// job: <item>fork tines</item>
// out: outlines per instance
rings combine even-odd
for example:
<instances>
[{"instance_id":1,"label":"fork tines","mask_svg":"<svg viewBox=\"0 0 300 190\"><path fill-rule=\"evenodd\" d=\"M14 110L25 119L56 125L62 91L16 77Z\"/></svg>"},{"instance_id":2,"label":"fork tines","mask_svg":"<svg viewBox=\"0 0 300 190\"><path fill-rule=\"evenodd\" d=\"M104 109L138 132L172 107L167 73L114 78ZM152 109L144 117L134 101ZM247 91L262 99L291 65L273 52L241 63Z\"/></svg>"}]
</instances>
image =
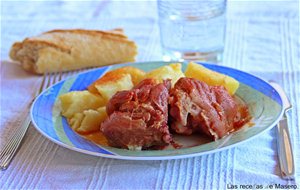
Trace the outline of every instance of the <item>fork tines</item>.
<instances>
[{"instance_id":1,"label":"fork tines","mask_svg":"<svg viewBox=\"0 0 300 190\"><path fill-rule=\"evenodd\" d=\"M27 130L30 125L31 121L29 110L25 110L28 112L26 117L21 126L21 127L17 128L14 133L7 142L4 146L0 153L0 168L1 170L5 170L9 164L16 153L25 135ZM40 94L41 92L62 79L63 77L63 73L61 72L57 72L52 74L46 73L43 76L39 90L38 90L36 95ZM34 99L33 99L31 103L32 103Z\"/></svg>"}]
</instances>

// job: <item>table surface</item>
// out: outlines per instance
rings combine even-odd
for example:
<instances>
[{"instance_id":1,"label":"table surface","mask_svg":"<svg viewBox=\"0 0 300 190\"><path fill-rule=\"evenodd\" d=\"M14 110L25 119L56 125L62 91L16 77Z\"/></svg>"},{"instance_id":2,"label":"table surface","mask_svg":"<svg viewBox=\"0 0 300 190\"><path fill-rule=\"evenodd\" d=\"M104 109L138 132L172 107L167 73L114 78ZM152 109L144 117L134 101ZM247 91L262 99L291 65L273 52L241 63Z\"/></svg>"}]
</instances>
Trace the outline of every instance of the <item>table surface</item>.
<instances>
[{"instance_id":1,"label":"table surface","mask_svg":"<svg viewBox=\"0 0 300 190\"><path fill-rule=\"evenodd\" d=\"M300 187L299 179L300 175L299 161L300 105L300 76L299 1L228 1L226 42L223 65L249 72L265 80L274 80L282 86L288 95L294 108L289 114L289 124L296 165L296 181L281 180L276 142L276 132L274 128L245 143L233 148L212 154L185 159L160 161L129 161L117 160L86 155L63 148L46 139L33 127L29 128L20 150L8 169L0 172L0 187L4 189L149 189L222 189L234 187L243 188L239 185L262 185L266 189L268 185L279 184L296 184ZM138 44L139 50L137 61L144 61L161 60L160 40L155 1L116 1L104 0L101 1L1 1L1 87L0 93L1 105L0 148L4 146L15 128L19 127L26 113L26 109L41 81L41 77L29 74L10 62L8 55L11 45L15 42L48 30L62 28L109 29L122 27L128 36Z\"/></svg>"}]
</instances>

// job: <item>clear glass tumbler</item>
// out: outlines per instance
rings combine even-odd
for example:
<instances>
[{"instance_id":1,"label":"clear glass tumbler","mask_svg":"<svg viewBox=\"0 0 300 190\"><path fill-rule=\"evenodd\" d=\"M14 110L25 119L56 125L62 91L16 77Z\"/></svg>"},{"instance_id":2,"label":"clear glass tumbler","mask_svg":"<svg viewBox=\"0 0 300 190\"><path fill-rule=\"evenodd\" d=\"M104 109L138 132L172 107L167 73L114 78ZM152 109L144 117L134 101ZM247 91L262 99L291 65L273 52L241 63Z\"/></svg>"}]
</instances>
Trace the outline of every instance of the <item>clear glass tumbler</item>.
<instances>
[{"instance_id":1,"label":"clear glass tumbler","mask_svg":"<svg viewBox=\"0 0 300 190\"><path fill-rule=\"evenodd\" d=\"M163 53L163 59L166 61L175 60L173 61L196 60L216 63L222 60L225 39L226 17L226 0L193 0L195 1L187 0L158 0L158 9L160 32L161 42Z\"/></svg>"}]
</instances>

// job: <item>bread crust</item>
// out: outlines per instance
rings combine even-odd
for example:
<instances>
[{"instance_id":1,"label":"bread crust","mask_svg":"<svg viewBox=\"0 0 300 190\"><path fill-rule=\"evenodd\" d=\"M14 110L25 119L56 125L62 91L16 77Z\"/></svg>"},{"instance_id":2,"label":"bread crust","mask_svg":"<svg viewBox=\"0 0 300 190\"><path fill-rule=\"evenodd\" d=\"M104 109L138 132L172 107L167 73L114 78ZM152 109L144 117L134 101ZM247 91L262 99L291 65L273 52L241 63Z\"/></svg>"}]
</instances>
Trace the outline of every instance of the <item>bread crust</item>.
<instances>
[{"instance_id":1,"label":"bread crust","mask_svg":"<svg viewBox=\"0 0 300 190\"><path fill-rule=\"evenodd\" d=\"M124 33L117 29L109 31L91 30L76 29L68 30L57 29L49 31L43 33L43 34L56 33L72 33L76 34L91 35L96 36L103 35L104 38L109 38L114 40L118 40L127 39L127 37Z\"/></svg>"},{"instance_id":2,"label":"bread crust","mask_svg":"<svg viewBox=\"0 0 300 190\"><path fill-rule=\"evenodd\" d=\"M107 65L134 61L137 53L137 47L134 41L129 40L124 34L122 29L118 29L110 31L88 30L79 29L65 30L60 30L58 29L45 32L38 36L24 39L23 41L14 43L10 51L10 56L12 60L19 62L22 67L26 70L34 73L41 74L48 72L55 72L73 70L91 67L95 67Z\"/></svg>"}]
</instances>

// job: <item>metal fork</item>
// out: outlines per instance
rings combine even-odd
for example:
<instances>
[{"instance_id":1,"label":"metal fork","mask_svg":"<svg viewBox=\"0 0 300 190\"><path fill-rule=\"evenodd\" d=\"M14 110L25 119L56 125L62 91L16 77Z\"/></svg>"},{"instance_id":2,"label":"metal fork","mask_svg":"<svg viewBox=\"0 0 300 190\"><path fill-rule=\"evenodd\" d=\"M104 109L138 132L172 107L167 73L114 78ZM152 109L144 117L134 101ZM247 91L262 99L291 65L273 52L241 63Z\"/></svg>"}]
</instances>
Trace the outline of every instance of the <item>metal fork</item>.
<instances>
[{"instance_id":1,"label":"metal fork","mask_svg":"<svg viewBox=\"0 0 300 190\"><path fill-rule=\"evenodd\" d=\"M11 161L14 157L25 135L27 130L31 123L31 120L29 110L31 106L37 95L38 95L44 90L57 82L61 80L63 75L62 72L58 72L53 74L47 74L49 73L44 74L43 77L39 90L36 92L35 96L32 100L28 107L28 112L26 118L22 124L21 127L16 129L14 133L10 138L3 148L0 153L0 169L3 170L7 169L7 168Z\"/></svg>"}]
</instances>

